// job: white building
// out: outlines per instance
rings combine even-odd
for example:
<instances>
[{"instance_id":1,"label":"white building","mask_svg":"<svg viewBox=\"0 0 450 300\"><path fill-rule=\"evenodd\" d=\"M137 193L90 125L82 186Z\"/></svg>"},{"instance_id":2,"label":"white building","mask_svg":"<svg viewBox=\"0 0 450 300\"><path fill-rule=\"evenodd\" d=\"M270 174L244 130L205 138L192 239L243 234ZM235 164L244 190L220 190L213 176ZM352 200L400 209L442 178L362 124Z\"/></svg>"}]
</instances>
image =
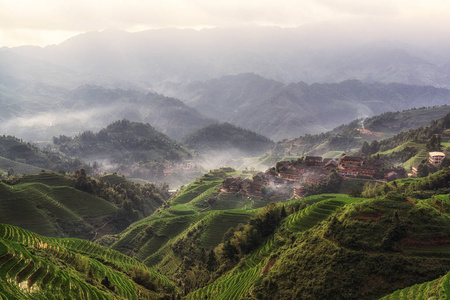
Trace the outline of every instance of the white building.
<instances>
[{"instance_id":1,"label":"white building","mask_svg":"<svg viewBox=\"0 0 450 300\"><path fill-rule=\"evenodd\" d=\"M429 152L429 163L436 166L440 164L445 157L445 154L442 152Z\"/></svg>"}]
</instances>

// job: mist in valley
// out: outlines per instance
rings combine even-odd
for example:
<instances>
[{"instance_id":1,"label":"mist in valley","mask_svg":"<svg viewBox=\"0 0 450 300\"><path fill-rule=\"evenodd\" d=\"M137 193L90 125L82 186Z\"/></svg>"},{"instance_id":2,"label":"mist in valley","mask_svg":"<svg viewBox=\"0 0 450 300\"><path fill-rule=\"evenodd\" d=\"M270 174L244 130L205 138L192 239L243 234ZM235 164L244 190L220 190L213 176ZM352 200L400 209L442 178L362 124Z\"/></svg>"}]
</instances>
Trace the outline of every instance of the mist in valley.
<instances>
[{"instance_id":1,"label":"mist in valley","mask_svg":"<svg viewBox=\"0 0 450 300\"><path fill-rule=\"evenodd\" d=\"M44 29L37 16L29 17L22 27L15 27L3 13L0 49L0 134L12 135L24 140L54 146L53 137L65 136L74 137L86 131L96 132L118 120L147 123L177 143L206 126L219 122L227 122L277 141L326 132L339 125L385 112L432 105L450 104L450 43L447 38L450 26L440 6L448 8L446 3L424 4L417 0L412 4L401 1L360 3L345 1L338 4L328 1L284 3L267 2L261 5L271 9L262 11L249 4L217 4L217 9L200 1L178 18L173 18L176 9L167 4L157 4L167 14L163 17L132 18L136 3L130 3L127 8L117 4L111 5L109 12L126 12L117 24L114 17L94 3L85 11L86 23L82 24L71 15L66 17L74 22L71 28L58 19ZM231 145L227 148L201 151L192 146L193 162L202 171L224 166L239 168L263 168L256 158L267 152L247 153ZM119 170L118 163L107 157L96 157L105 172ZM56 6L50 6L48 14L56 13ZM30 29L39 34L31 40ZM95 158L86 158L88 162L94 163ZM149 8L147 2L139 11ZM94 13L104 18L91 18ZM18 9L10 5L11 12Z\"/></svg>"}]
</instances>

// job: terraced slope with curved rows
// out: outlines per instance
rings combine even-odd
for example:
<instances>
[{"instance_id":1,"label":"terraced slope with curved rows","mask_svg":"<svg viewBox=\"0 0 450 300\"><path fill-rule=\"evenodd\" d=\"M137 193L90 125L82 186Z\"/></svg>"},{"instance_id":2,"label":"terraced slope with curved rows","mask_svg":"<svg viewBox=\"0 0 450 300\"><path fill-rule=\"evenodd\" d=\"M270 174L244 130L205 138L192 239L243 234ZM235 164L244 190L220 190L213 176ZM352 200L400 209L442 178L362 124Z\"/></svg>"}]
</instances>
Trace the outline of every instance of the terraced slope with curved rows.
<instances>
[{"instance_id":1,"label":"terraced slope with curved rows","mask_svg":"<svg viewBox=\"0 0 450 300\"><path fill-rule=\"evenodd\" d=\"M0 191L1 195L0 208L0 220L5 223L11 224L44 235L58 237L69 236L88 238L93 236L94 227L99 226L105 223L105 219L116 214L120 209L113 204L105 200L88 193L80 191L72 187L51 185L36 182L32 183L23 183L12 186L0 182Z\"/></svg>"},{"instance_id":2,"label":"terraced slope with curved rows","mask_svg":"<svg viewBox=\"0 0 450 300\"><path fill-rule=\"evenodd\" d=\"M414 299L418 300L435 299L450 299L450 272L445 275L435 280L417 284L410 287L399 290L391 294L381 298L380 300L393 300Z\"/></svg>"},{"instance_id":3,"label":"terraced slope with curved rows","mask_svg":"<svg viewBox=\"0 0 450 300\"><path fill-rule=\"evenodd\" d=\"M363 200L358 198L351 198L340 195L323 195L320 197L315 197L305 200L313 203L305 208L289 216L280 227L276 233L266 240L266 242L245 260L244 264L240 264L220 279L188 295L186 299L242 299L249 296L249 290L253 285L270 267L276 260L276 256L273 255L278 248L282 246L290 233L295 233L300 234L324 220L342 206Z\"/></svg>"},{"instance_id":4,"label":"terraced slope with curved rows","mask_svg":"<svg viewBox=\"0 0 450 300\"><path fill-rule=\"evenodd\" d=\"M17 227L0 223L0 277L3 283L0 287L0 296L6 299L140 299L157 299L167 293L174 293L176 289L173 283L165 277L156 273L137 261L118 252L84 240L47 238Z\"/></svg>"}]
</instances>

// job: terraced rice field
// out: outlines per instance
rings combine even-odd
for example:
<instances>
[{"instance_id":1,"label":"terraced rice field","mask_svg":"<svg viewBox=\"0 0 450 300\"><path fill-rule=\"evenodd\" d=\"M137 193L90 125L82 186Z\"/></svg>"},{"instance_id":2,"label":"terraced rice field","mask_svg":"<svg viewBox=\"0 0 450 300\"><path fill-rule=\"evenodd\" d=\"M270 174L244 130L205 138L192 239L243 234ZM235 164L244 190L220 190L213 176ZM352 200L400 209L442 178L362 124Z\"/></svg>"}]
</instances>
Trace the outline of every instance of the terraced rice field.
<instances>
[{"instance_id":1,"label":"terraced rice field","mask_svg":"<svg viewBox=\"0 0 450 300\"><path fill-rule=\"evenodd\" d=\"M85 221L84 218L102 216L108 214L113 214L118 211L117 207L108 201L70 187L49 186L42 183L23 183L11 186L2 183L0 186L0 192L2 196L2 200L0 203L0 221L11 224L48 236L63 236L62 228L75 231L80 228L84 227L86 233L92 230L92 226Z\"/></svg>"},{"instance_id":2,"label":"terraced rice field","mask_svg":"<svg viewBox=\"0 0 450 300\"><path fill-rule=\"evenodd\" d=\"M182 204L187 203L191 201L202 194L208 190L217 186L223 181L221 180L213 180L211 181L207 181L200 183L195 183L197 182L192 183L183 190L172 200L172 205Z\"/></svg>"},{"instance_id":3,"label":"terraced rice field","mask_svg":"<svg viewBox=\"0 0 450 300\"><path fill-rule=\"evenodd\" d=\"M417 300L436 299L450 299L450 273L448 273L440 278L432 281L426 282L419 284L403 289L397 291L380 299L381 300L394 300L413 299Z\"/></svg>"},{"instance_id":4,"label":"terraced rice field","mask_svg":"<svg viewBox=\"0 0 450 300\"><path fill-rule=\"evenodd\" d=\"M201 245L206 249L217 246L222 240L224 234L229 228L237 226L240 223L245 223L254 213L254 211L238 210L225 210L227 211L215 212L211 212L211 216L206 220L207 224L205 229L201 237Z\"/></svg>"},{"instance_id":5,"label":"terraced rice field","mask_svg":"<svg viewBox=\"0 0 450 300\"><path fill-rule=\"evenodd\" d=\"M70 179L62 175L56 173L50 172L43 172L33 175L28 175L21 178L20 182L23 183L41 183L48 186L63 186L74 187L75 185L75 180Z\"/></svg>"},{"instance_id":6,"label":"terraced rice field","mask_svg":"<svg viewBox=\"0 0 450 300\"><path fill-rule=\"evenodd\" d=\"M294 214L290 215L286 221L286 229L291 232L297 232L307 230L311 228L317 224L325 219L339 208L347 204L355 202L362 201L358 198L340 197L323 200L312 204L306 208L301 211Z\"/></svg>"},{"instance_id":7,"label":"terraced rice field","mask_svg":"<svg viewBox=\"0 0 450 300\"><path fill-rule=\"evenodd\" d=\"M2 157L0 157L0 171L2 170L6 172L7 172L8 169L12 168L16 174L35 174L41 172L42 168L38 168L27 164L18 162Z\"/></svg>"},{"instance_id":8,"label":"terraced rice field","mask_svg":"<svg viewBox=\"0 0 450 300\"><path fill-rule=\"evenodd\" d=\"M0 287L0 298L9 299L116 299L138 299L143 295L150 296L153 292L144 289L128 278L135 269L148 270L155 281L162 285L174 288L173 283L163 276L155 273L140 263L118 252L84 240L76 239L59 239L43 237L15 226L0 224L0 278L3 283ZM105 285L103 281L108 277L109 284Z\"/></svg>"},{"instance_id":9,"label":"terraced rice field","mask_svg":"<svg viewBox=\"0 0 450 300\"><path fill-rule=\"evenodd\" d=\"M206 205L205 200L207 200L214 196L214 195L218 194L217 187L215 186L208 189L204 192L190 201L189 203L194 206L201 207L205 207Z\"/></svg>"},{"instance_id":10,"label":"terraced rice field","mask_svg":"<svg viewBox=\"0 0 450 300\"><path fill-rule=\"evenodd\" d=\"M200 299L241 299L247 297L250 288L261 275L265 267L269 262L271 256L282 243L285 238L285 233L278 232L266 240L266 241L261 247L245 260L245 263L238 266L221 279L192 293L187 295L187 299L193 300ZM281 227L292 233L300 233L316 225L344 205L360 201L362 199L346 197L342 195L322 195L306 199L312 204L300 211L289 216Z\"/></svg>"}]
</instances>

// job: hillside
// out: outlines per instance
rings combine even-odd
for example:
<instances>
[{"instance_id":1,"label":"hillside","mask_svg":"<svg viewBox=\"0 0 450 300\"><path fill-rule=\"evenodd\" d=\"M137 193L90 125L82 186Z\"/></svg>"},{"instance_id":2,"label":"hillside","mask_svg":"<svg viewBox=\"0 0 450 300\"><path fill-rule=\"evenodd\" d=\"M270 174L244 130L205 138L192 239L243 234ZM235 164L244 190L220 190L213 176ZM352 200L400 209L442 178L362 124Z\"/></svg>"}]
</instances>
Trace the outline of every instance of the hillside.
<instances>
[{"instance_id":1,"label":"hillside","mask_svg":"<svg viewBox=\"0 0 450 300\"><path fill-rule=\"evenodd\" d=\"M0 131L32 141L49 141L54 136L61 135L74 135L85 130L98 130L117 120L125 118L137 122L149 123L154 127L173 138L178 139L202 127L214 122L179 100L148 92L136 88L130 89L129 87L122 89L117 87L110 89L87 84L72 88L50 86L42 83L32 83L7 77L4 79L0 78L0 108L3 112L0 118Z\"/></svg>"},{"instance_id":2,"label":"hillside","mask_svg":"<svg viewBox=\"0 0 450 300\"><path fill-rule=\"evenodd\" d=\"M347 299L374 299L402 287L431 280L447 273L450 261L446 255L449 245L444 241L438 242L440 236L448 236L450 219L447 213L444 217L433 207L423 202L413 203L386 200L370 200L348 206L323 223L302 235L297 235L295 241L281 247L285 249L264 277L255 284L252 294L261 299L289 299L300 297L307 299L339 299L343 297ZM423 243L424 247L416 246L419 240Z\"/></svg>"},{"instance_id":3,"label":"hillside","mask_svg":"<svg viewBox=\"0 0 450 300\"><path fill-rule=\"evenodd\" d=\"M196 150L201 153L216 152L237 152L232 155L250 156L256 156L265 153L273 144L273 142L267 138L259 134L240 128L228 123L224 123L220 124L213 124L198 130L184 138L182 142L187 148Z\"/></svg>"},{"instance_id":4,"label":"hillside","mask_svg":"<svg viewBox=\"0 0 450 300\"><path fill-rule=\"evenodd\" d=\"M34 174L38 173L43 170L42 169L34 166L23 163L22 163L15 161L2 157L0 157L0 176L3 176L17 174Z\"/></svg>"},{"instance_id":5,"label":"hillside","mask_svg":"<svg viewBox=\"0 0 450 300\"><path fill-rule=\"evenodd\" d=\"M170 282L174 282L186 299L243 299L249 297L260 299L343 299L376 299L412 285L436 279L447 274L450 264L448 257L450 228L450 203L448 198L450 170L448 166L441 171L425 178L399 180L374 187L367 184L363 194L380 191L376 198L356 198L340 194L322 194L299 199L288 199L280 190L276 193L256 187L262 174L249 171L236 171L230 168L213 170L180 190L154 213L132 224L122 232L103 236L98 242L140 261L139 268L159 271L145 276L152 283L144 284L136 279L136 262L129 257L130 270L115 260L124 261L115 251L81 240L42 238L28 232L26 241L15 239L24 235L24 230L5 225L0 226L0 232L7 232L2 240L5 256L0 256L0 270L14 270L2 272L6 278L15 278L22 288L16 297L22 299L24 295L44 286L43 293L53 290L35 266L50 270L36 245L47 244L46 258L50 257L52 263L65 260L58 273L75 267L66 279L76 285L70 292L61 286L61 293L74 293L85 288L84 276L92 269L91 280L86 283L93 285L81 298L98 293L130 293L122 291L122 287L138 283L158 293L177 294L176 289ZM58 201L57 209L68 208L80 215L93 216L104 209L94 195L79 203L61 196L60 191L73 192L73 188L61 188L74 182L70 177L42 173L38 176L26 176L16 185L1 184L2 194L14 194L16 208L25 192L32 196L35 191L41 192L35 200L27 196L27 209L34 207L60 214L50 205ZM107 174L102 181L124 188L128 183L121 176ZM19 286L11 280L0 292L10 296ZM79 188L88 189L101 184L90 179L81 184L80 177L77 181ZM34 215L21 207L2 216L2 220L21 213ZM232 191L233 178L241 177L242 189ZM127 195L140 187L136 185L118 194ZM26 221L35 226L34 220L42 221L42 217L28 217ZM51 257L57 244L63 256ZM117 270L114 276L102 264ZM244 192L243 184L247 182L250 192ZM20 254L25 258L21 261L12 260ZM133 195L130 199L134 205L142 201L135 201ZM110 284L121 286L109 290ZM126 298L135 298L133 291ZM78 189L77 199L83 194ZM76 259L69 259L74 252ZM68 215L67 221L74 219Z\"/></svg>"},{"instance_id":6,"label":"hillside","mask_svg":"<svg viewBox=\"0 0 450 300\"><path fill-rule=\"evenodd\" d=\"M320 83L308 84L302 82L285 85L261 77L254 74L241 74L234 76L227 76L201 83L192 83L186 86L176 86L162 90L181 99L188 104L210 117L228 122L259 133L277 141L287 138L294 138L307 133L314 134L327 131L339 125L350 122L355 119L365 118L391 111L398 111L426 106L447 105L450 100L450 90L428 86L422 86L399 84L366 83L356 80L349 80L338 83Z\"/></svg>"},{"instance_id":7,"label":"hillside","mask_svg":"<svg viewBox=\"0 0 450 300\"><path fill-rule=\"evenodd\" d=\"M401 288L435 279L447 273L450 263L446 254L450 248L446 239L450 233L450 203L447 198L448 180L438 180L439 175L416 180L436 192L433 197L429 194L422 200L409 196L399 196L393 193L384 194L375 199L367 198L354 198L338 194L326 194L268 204L273 199L244 195L239 192L224 192L223 178L229 170L217 170L199 179L181 191L157 213L132 225L120 235L103 237L99 242L139 259L149 266L153 266L182 286L188 293L187 299L243 299L250 296L257 299L343 299L376 299ZM397 193L403 194L402 183L391 183L389 187L399 187ZM431 180L444 186L442 190L424 181ZM410 188L418 191L427 189L416 184Z\"/></svg>"},{"instance_id":8,"label":"hillside","mask_svg":"<svg viewBox=\"0 0 450 300\"><path fill-rule=\"evenodd\" d=\"M419 175L421 177L428 175L428 173L436 171L439 168L444 168L450 164L447 157L438 167L428 164L428 153L431 151L442 151L446 153L450 150L450 145L448 142L450 138L450 113L439 119L432 121L429 126L421 127L403 132L397 134L389 138L378 141L374 141L370 145L367 143L362 146L360 151L363 155L380 157L382 159L400 164L409 171L415 166L422 170Z\"/></svg>"},{"instance_id":9,"label":"hillside","mask_svg":"<svg viewBox=\"0 0 450 300\"><path fill-rule=\"evenodd\" d=\"M104 126L119 119L126 119L137 122L149 123L158 130L164 133L174 139L178 139L192 132L213 122L213 120L207 118L196 110L177 99L150 92L145 93L139 90L132 90L110 89L89 85L85 85L72 90L68 98L68 104L67 108L76 111L83 110L89 113L95 110L95 115L91 116L93 124L99 124L97 117L102 119ZM109 106L105 112L105 105Z\"/></svg>"},{"instance_id":10,"label":"hillside","mask_svg":"<svg viewBox=\"0 0 450 300\"><path fill-rule=\"evenodd\" d=\"M0 289L0 298L5 299L158 299L177 294L177 289L171 281L133 259L112 250L84 240L47 238L15 226L0 224L0 274L2 282Z\"/></svg>"},{"instance_id":11,"label":"hillside","mask_svg":"<svg viewBox=\"0 0 450 300\"><path fill-rule=\"evenodd\" d=\"M389 138L401 132L428 126L434 120L440 119L450 112L450 105L442 105L444 106L426 107L418 108L394 112L388 112L372 117L364 119L358 119L344 125L339 126L330 131L321 134L311 135L308 134L291 140L283 141L279 142L268 152L275 156L288 156L321 155L331 157L338 152L358 151L365 141L370 144L374 141Z\"/></svg>"},{"instance_id":12,"label":"hillside","mask_svg":"<svg viewBox=\"0 0 450 300\"><path fill-rule=\"evenodd\" d=\"M90 167L79 159L75 159L67 156L60 152L40 148L34 144L29 143L15 137L3 135L4 136L0 136L0 169L6 172L10 171L14 174L19 174L38 173L41 169L56 170L54 171L64 170L69 172L73 172L77 169L83 168L90 169Z\"/></svg>"},{"instance_id":13,"label":"hillside","mask_svg":"<svg viewBox=\"0 0 450 300\"><path fill-rule=\"evenodd\" d=\"M239 118L235 113L239 111L253 109L264 102L270 96L274 94L284 87L283 83L267 79L259 75L252 73L246 73L233 76L226 76L202 82L198 81L184 84L167 83L163 86L158 88L158 92L180 99L189 106L194 108L203 114L224 122L232 122L234 125Z\"/></svg>"},{"instance_id":14,"label":"hillside","mask_svg":"<svg viewBox=\"0 0 450 300\"><path fill-rule=\"evenodd\" d=\"M268 100L251 111L240 111L241 123L235 123L238 125L256 131L276 140L295 137L307 133L318 133L358 118L364 118L390 111L395 111L430 105L441 105L448 104L450 97L450 90L429 87L411 86L396 84L369 84L353 80L334 84L315 84L309 85L302 83L288 85L275 95L271 96Z\"/></svg>"},{"instance_id":15,"label":"hillside","mask_svg":"<svg viewBox=\"0 0 450 300\"><path fill-rule=\"evenodd\" d=\"M0 182L0 217L3 222L24 228L42 235L56 237L75 237L89 239L96 239L105 234L118 233L133 222L149 215L159 207L168 196L167 191L163 189L150 184L136 186L122 177L115 175L109 175L99 180L88 176L82 171L77 171L76 175L65 175L48 172L42 172L36 175L28 175L20 177L13 177ZM122 181L115 183L111 181L115 178L120 178Z\"/></svg>"},{"instance_id":16,"label":"hillside","mask_svg":"<svg viewBox=\"0 0 450 300\"><path fill-rule=\"evenodd\" d=\"M148 124L133 122L126 120L122 120L113 123L96 133L89 131L84 132L74 137L60 136L53 139L54 144L58 147L60 151L70 155L80 157L90 161L100 161L108 164L116 164L111 170L116 170L122 165L127 168L132 168L132 164L142 163L142 167L149 169L160 170L153 173L154 177L160 176L162 172L164 163L169 162L177 162L190 157L190 153L164 134L158 131Z\"/></svg>"}]
</instances>

